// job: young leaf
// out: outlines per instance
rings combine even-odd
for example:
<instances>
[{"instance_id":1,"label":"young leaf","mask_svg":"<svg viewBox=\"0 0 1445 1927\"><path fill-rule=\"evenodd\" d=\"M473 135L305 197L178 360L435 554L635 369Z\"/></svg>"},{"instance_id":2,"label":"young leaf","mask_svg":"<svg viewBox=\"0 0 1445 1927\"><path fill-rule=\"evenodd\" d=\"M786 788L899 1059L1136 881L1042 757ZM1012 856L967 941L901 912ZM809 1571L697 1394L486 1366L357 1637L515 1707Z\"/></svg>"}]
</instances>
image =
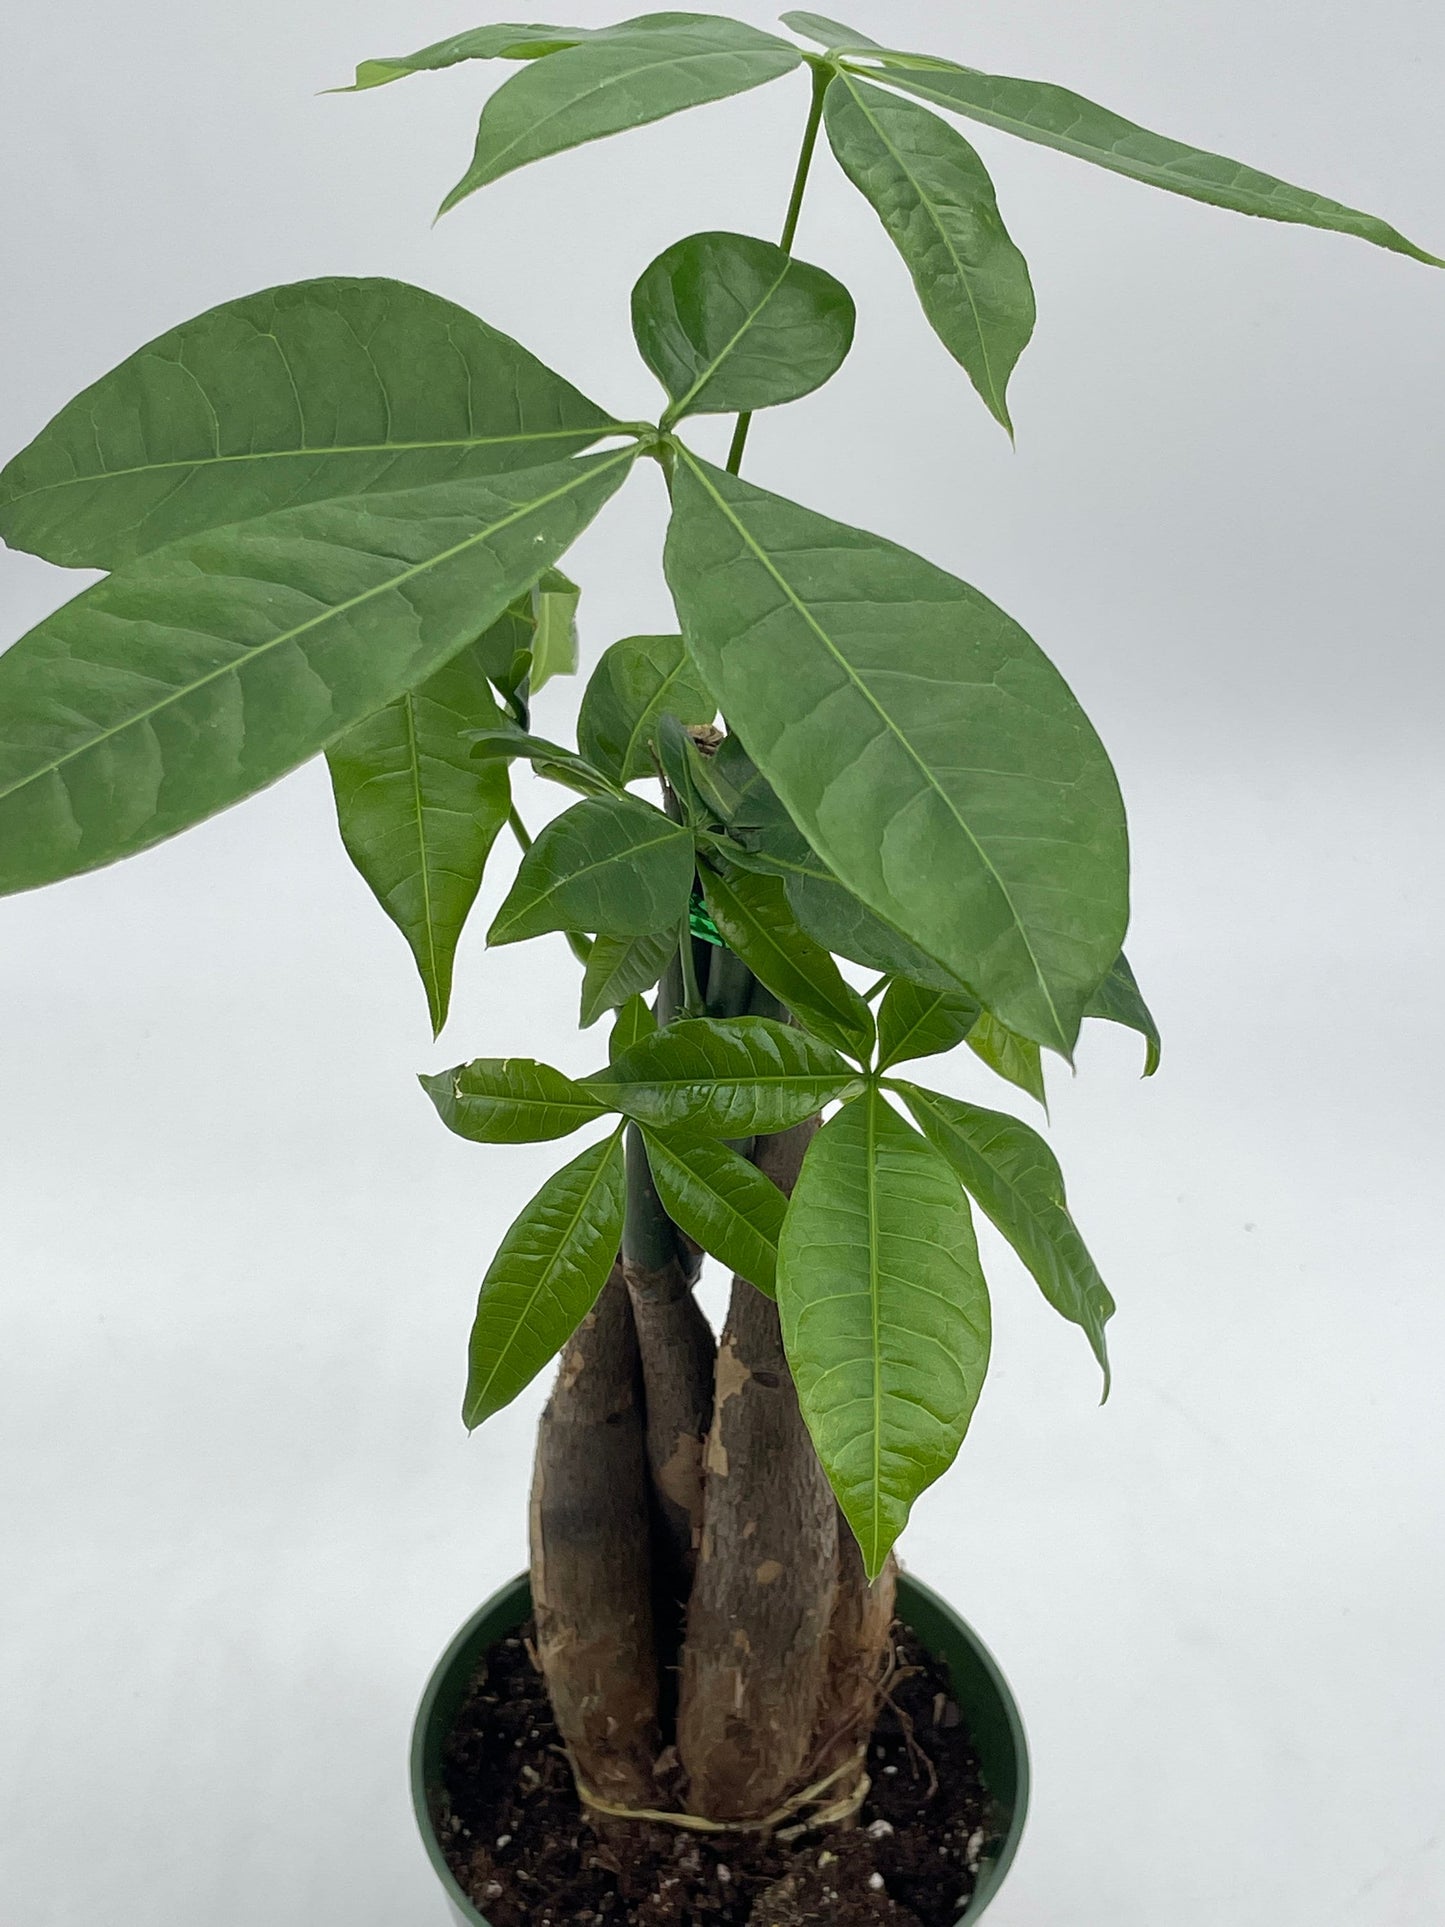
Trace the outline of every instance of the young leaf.
<instances>
[{"instance_id":1,"label":"young leaf","mask_svg":"<svg viewBox=\"0 0 1445 1927\"><path fill-rule=\"evenodd\" d=\"M417 73L442 70L465 61L499 59L526 61L543 57L578 44L591 30L530 24L498 23L455 35L407 55L363 61L358 65L352 85L327 91L339 93L361 91L385 85Z\"/></svg>"},{"instance_id":2,"label":"young leaf","mask_svg":"<svg viewBox=\"0 0 1445 1927\"><path fill-rule=\"evenodd\" d=\"M433 1076L423 1076L420 1081L447 1127L463 1138L482 1143L516 1143L558 1139L605 1114L605 1108L561 1072L530 1059L480 1059Z\"/></svg>"},{"instance_id":3,"label":"young leaf","mask_svg":"<svg viewBox=\"0 0 1445 1927\"><path fill-rule=\"evenodd\" d=\"M552 55L510 77L489 99L482 113L473 159L465 175L442 202L443 213L474 192L531 161L759 86L793 70L802 60L795 46L740 22L709 15L696 15L663 29L648 28L646 17Z\"/></svg>"},{"instance_id":4,"label":"young leaf","mask_svg":"<svg viewBox=\"0 0 1445 1927\"><path fill-rule=\"evenodd\" d=\"M532 734L499 712L488 726L466 730L471 755L477 762L527 760L536 772L590 797L614 797L620 794L618 786L581 756L563 746Z\"/></svg>"},{"instance_id":5,"label":"young leaf","mask_svg":"<svg viewBox=\"0 0 1445 1927\"><path fill-rule=\"evenodd\" d=\"M624 1159L620 1132L585 1151L548 1182L511 1226L484 1279L469 1348L470 1371L463 1413L469 1431L515 1398L566 1342L594 1304L616 1260L625 1204Z\"/></svg>"},{"instance_id":6,"label":"young leaf","mask_svg":"<svg viewBox=\"0 0 1445 1927\"><path fill-rule=\"evenodd\" d=\"M774 1296L777 1244L787 1207L786 1197L757 1167L721 1143L682 1132L643 1132L649 1163L658 1195L669 1217L702 1249L768 1296Z\"/></svg>"},{"instance_id":7,"label":"young leaf","mask_svg":"<svg viewBox=\"0 0 1445 1927\"><path fill-rule=\"evenodd\" d=\"M647 1037L655 1033L658 1027L654 1012L641 995L635 995L619 1008L609 1039L609 1062L614 1063L627 1051Z\"/></svg>"},{"instance_id":8,"label":"young leaf","mask_svg":"<svg viewBox=\"0 0 1445 1927\"><path fill-rule=\"evenodd\" d=\"M980 1013L967 1036L966 1042L979 1058L1000 1076L1034 1098L1048 1110L1040 1048L1034 1041L1019 1036L997 1020L993 1014L985 1010Z\"/></svg>"},{"instance_id":9,"label":"young leaf","mask_svg":"<svg viewBox=\"0 0 1445 1927\"><path fill-rule=\"evenodd\" d=\"M964 1437L984 1381L990 1346L989 1301L966 1199L946 1161L873 1090L844 1107L819 1133L807 1153L781 1235L776 1285L784 1342L805 1420L837 1498L858 1540L870 1579L880 1572L917 1496L950 1466Z\"/></svg>"},{"instance_id":10,"label":"young leaf","mask_svg":"<svg viewBox=\"0 0 1445 1927\"><path fill-rule=\"evenodd\" d=\"M28 888L92 869L150 846L271 783L440 668L581 532L627 475L634 453L626 450L525 471L277 511L254 522L192 536L139 560L75 598L0 657L0 893Z\"/></svg>"},{"instance_id":11,"label":"young leaf","mask_svg":"<svg viewBox=\"0 0 1445 1927\"><path fill-rule=\"evenodd\" d=\"M875 1040L872 1011L858 993L844 980L831 956L800 929L788 904L785 888L778 878L740 873L728 880L710 869L703 876L704 895L720 936L768 990L822 1040L851 1055L866 1060Z\"/></svg>"},{"instance_id":12,"label":"young leaf","mask_svg":"<svg viewBox=\"0 0 1445 1927\"><path fill-rule=\"evenodd\" d=\"M971 1033L981 1014L979 1005L961 991L941 991L903 978L890 983L878 1013L879 1067L883 1071L900 1062L950 1052Z\"/></svg>"},{"instance_id":13,"label":"young leaf","mask_svg":"<svg viewBox=\"0 0 1445 1927\"><path fill-rule=\"evenodd\" d=\"M1062 1173L1045 1140L1018 1119L900 1082L890 1087L899 1091L922 1129L1035 1278L1050 1305L1085 1332L1103 1373L1107 1397L1109 1369L1104 1327L1116 1308L1068 1212Z\"/></svg>"},{"instance_id":14,"label":"young leaf","mask_svg":"<svg viewBox=\"0 0 1445 1927\"><path fill-rule=\"evenodd\" d=\"M744 412L794 400L823 385L840 366L851 346L856 318L852 296L831 274L801 262L774 244L730 232L697 233L671 246L646 269L632 292L633 331L643 358L671 399L664 425L698 414Z\"/></svg>"},{"instance_id":15,"label":"young leaf","mask_svg":"<svg viewBox=\"0 0 1445 1927\"><path fill-rule=\"evenodd\" d=\"M679 929L675 928L635 937L598 936L586 965L581 992L581 1026L586 1029L607 1009L618 1007L647 992L657 984L679 946Z\"/></svg>"},{"instance_id":16,"label":"young leaf","mask_svg":"<svg viewBox=\"0 0 1445 1927\"><path fill-rule=\"evenodd\" d=\"M782 23L801 35L822 45L830 51L853 50L885 51L879 43L860 33L822 15L806 11L790 11L781 16Z\"/></svg>"},{"instance_id":17,"label":"young leaf","mask_svg":"<svg viewBox=\"0 0 1445 1927\"><path fill-rule=\"evenodd\" d=\"M1127 838L1117 782L1102 745L1058 672L1019 626L974 589L891 542L827 519L713 468L680 446L665 564L687 643L725 715L828 870L875 912L971 987L1010 1027L1068 1055L1087 1002L1116 956L1127 920Z\"/></svg>"},{"instance_id":18,"label":"young leaf","mask_svg":"<svg viewBox=\"0 0 1445 1927\"><path fill-rule=\"evenodd\" d=\"M532 593L519 598L478 638L477 650L489 679L507 704L509 712L519 727L527 713L525 693L531 668L531 653L535 630Z\"/></svg>"},{"instance_id":19,"label":"young leaf","mask_svg":"<svg viewBox=\"0 0 1445 1927\"><path fill-rule=\"evenodd\" d=\"M475 643L420 685L351 728L327 752L342 838L350 857L411 948L426 991L434 1036L446 1022L457 944L480 885L488 854L509 813L510 789L504 764L477 764L464 732L497 709Z\"/></svg>"},{"instance_id":20,"label":"young leaf","mask_svg":"<svg viewBox=\"0 0 1445 1927\"><path fill-rule=\"evenodd\" d=\"M747 1017L726 1020L700 1019L674 1022L626 1052L606 1071L587 1081L598 1101L658 1131L684 1126L695 1133L733 1139L788 1129L859 1086L857 1074L834 1050L797 1029L769 1019Z\"/></svg>"},{"instance_id":21,"label":"young leaf","mask_svg":"<svg viewBox=\"0 0 1445 1927\"><path fill-rule=\"evenodd\" d=\"M609 430L610 417L520 346L453 302L391 280L327 278L269 289L216 307L149 343L75 398L0 474L0 533L9 544L63 565L112 568L184 536L312 501L369 495L551 462L587 446Z\"/></svg>"},{"instance_id":22,"label":"young leaf","mask_svg":"<svg viewBox=\"0 0 1445 1927\"><path fill-rule=\"evenodd\" d=\"M1158 1028L1143 997L1127 959L1122 953L1086 1008L1085 1016L1110 1021L1135 1031L1145 1039L1146 1051L1144 1077L1150 1077L1157 1071L1161 1058L1161 1040Z\"/></svg>"},{"instance_id":23,"label":"young leaf","mask_svg":"<svg viewBox=\"0 0 1445 1927\"><path fill-rule=\"evenodd\" d=\"M945 347L966 371L992 415L1012 434L1006 395L1007 381L1034 329L1035 303L1026 262L1004 228L991 179L976 151L946 123L924 109L843 72L826 94L826 124L831 146L844 171L872 205L908 267L926 315Z\"/></svg>"},{"instance_id":24,"label":"young leaf","mask_svg":"<svg viewBox=\"0 0 1445 1927\"><path fill-rule=\"evenodd\" d=\"M679 928L686 911L695 868L691 834L653 807L632 797L591 799L573 806L546 826L523 858L515 881L487 936L491 945L511 943L555 931L582 930L605 936L645 936L665 927Z\"/></svg>"},{"instance_id":25,"label":"young leaf","mask_svg":"<svg viewBox=\"0 0 1445 1927\"><path fill-rule=\"evenodd\" d=\"M655 773L650 744L662 715L669 712L685 724L711 723L717 708L685 650L681 636L635 636L612 644L602 655L584 693L578 720L578 743L587 759L623 784Z\"/></svg>"},{"instance_id":26,"label":"young leaf","mask_svg":"<svg viewBox=\"0 0 1445 1927\"><path fill-rule=\"evenodd\" d=\"M974 120L1167 191L1241 213L1348 234L1431 265L1442 266L1445 262L1419 248L1382 220L1204 150L1161 137L1067 89L1043 82L989 75L941 61L920 66L915 57L889 53L880 54L881 66L867 69L869 76Z\"/></svg>"},{"instance_id":27,"label":"young leaf","mask_svg":"<svg viewBox=\"0 0 1445 1927\"><path fill-rule=\"evenodd\" d=\"M560 571L554 568L546 571L533 592L534 628L530 674L530 691L534 696L553 676L575 674L578 668L579 650L576 620L580 589Z\"/></svg>"}]
</instances>

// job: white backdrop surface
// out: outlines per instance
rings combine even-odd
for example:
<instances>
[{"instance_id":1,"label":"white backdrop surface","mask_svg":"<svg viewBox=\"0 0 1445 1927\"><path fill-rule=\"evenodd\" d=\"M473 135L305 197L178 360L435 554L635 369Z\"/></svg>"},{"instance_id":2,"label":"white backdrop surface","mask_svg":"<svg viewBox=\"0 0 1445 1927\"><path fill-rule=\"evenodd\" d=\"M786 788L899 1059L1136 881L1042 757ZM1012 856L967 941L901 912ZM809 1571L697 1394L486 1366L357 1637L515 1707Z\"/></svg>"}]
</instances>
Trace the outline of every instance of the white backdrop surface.
<instances>
[{"instance_id":1,"label":"white backdrop surface","mask_svg":"<svg viewBox=\"0 0 1445 1927\"><path fill-rule=\"evenodd\" d=\"M1087 1351L995 1244L997 1364L959 1466L920 1506L904 1549L994 1645L1022 1700L1035 1749L1036 1809L996 1927L1427 1927L1445 1917L1445 1294L1440 1283L1442 822L1440 591L1445 277L1353 242L1199 208L978 130L1039 292L1040 328L1015 380L1016 453L930 335L878 224L823 155L798 242L859 294L858 347L825 392L757 423L748 472L821 508L910 542L1001 600L1060 662L1117 758L1138 854L1131 955L1166 1034L1163 1072L1141 1085L1134 1039L1094 1026L1075 1077L1052 1072L1053 1129L1077 1214L1117 1296L1115 1396L1102 1412ZM539 1388L468 1442L457 1417L465 1337L481 1267L554 1148L479 1151L440 1130L413 1075L473 1055L525 1050L582 1069L597 1047L573 1034L574 970L561 943L484 954L500 864L463 948L453 1022L434 1049L407 953L341 855L323 769L318 767L134 862L0 907L0 1922L16 1927L424 1927L442 1914L407 1812L403 1752L416 1691L454 1625L524 1558L524 1497ZM471 305L628 416L653 403L627 330L626 291L661 246L704 226L776 231L806 99L803 77L514 175L429 229L496 70L474 67L355 98L317 99L355 64L476 22L435 0L256 0L247 8L11 0L0 100L5 176L0 448L17 448L78 388L172 322L252 288L326 272L395 274ZM1445 249L1445 21L1420 0L1220 0L1208 6L851 0L850 18L873 35L1071 84L1123 112L1377 212ZM661 491L644 480L574 550L589 660L614 636L668 625L656 555ZM0 553L0 634L10 640L75 589L74 577ZM540 720L563 730L577 692L552 686ZM621 9L575 0L568 16L595 25Z\"/></svg>"}]
</instances>

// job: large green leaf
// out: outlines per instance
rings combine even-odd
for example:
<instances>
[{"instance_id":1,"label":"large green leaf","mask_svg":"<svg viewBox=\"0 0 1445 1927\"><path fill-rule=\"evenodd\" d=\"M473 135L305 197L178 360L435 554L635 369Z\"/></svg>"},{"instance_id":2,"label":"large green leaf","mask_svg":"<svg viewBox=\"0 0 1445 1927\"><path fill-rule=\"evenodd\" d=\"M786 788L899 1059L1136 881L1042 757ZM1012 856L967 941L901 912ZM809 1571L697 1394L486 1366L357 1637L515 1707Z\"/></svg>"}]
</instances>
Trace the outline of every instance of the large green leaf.
<instances>
[{"instance_id":1,"label":"large green leaf","mask_svg":"<svg viewBox=\"0 0 1445 1927\"><path fill-rule=\"evenodd\" d=\"M878 1014L879 1069L886 1069L901 1062L951 1051L970 1034L981 1015L979 1005L962 992L942 991L904 978L889 984Z\"/></svg>"},{"instance_id":2,"label":"large green leaf","mask_svg":"<svg viewBox=\"0 0 1445 1927\"><path fill-rule=\"evenodd\" d=\"M599 1101L656 1130L683 1127L700 1134L732 1139L789 1129L858 1087L858 1073L829 1047L796 1028L766 1018L746 1017L734 1019L700 1019L675 1022L623 1053L608 1070L586 1081Z\"/></svg>"},{"instance_id":3,"label":"large green leaf","mask_svg":"<svg viewBox=\"0 0 1445 1927\"><path fill-rule=\"evenodd\" d=\"M515 1143L551 1140L565 1136L605 1114L605 1108L563 1073L530 1059L481 1059L420 1080L446 1126L460 1136L482 1143Z\"/></svg>"},{"instance_id":4,"label":"large green leaf","mask_svg":"<svg viewBox=\"0 0 1445 1927\"><path fill-rule=\"evenodd\" d=\"M1012 434L1006 395L1007 381L1034 329L1035 305L1027 265L1004 227L991 178L975 150L946 123L925 109L842 72L826 92L826 122L830 143L841 166L874 208L907 265L927 317L944 345L967 373L992 414Z\"/></svg>"},{"instance_id":5,"label":"large green leaf","mask_svg":"<svg viewBox=\"0 0 1445 1927\"><path fill-rule=\"evenodd\" d=\"M969 1031L966 1040L970 1049L998 1075L1033 1097L1047 1109L1047 1100L1040 1048L1035 1041L1018 1036L987 1010L981 1012Z\"/></svg>"},{"instance_id":6,"label":"large green leaf","mask_svg":"<svg viewBox=\"0 0 1445 1927\"><path fill-rule=\"evenodd\" d=\"M749 1161L719 1142L681 1132L643 1132L649 1163L658 1195L669 1217L706 1252L770 1297L774 1295L777 1245L787 1207L785 1195Z\"/></svg>"},{"instance_id":7,"label":"large green leaf","mask_svg":"<svg viewBox=\"0 0 1445 1927\"><path fill-rule=\"evenodd\" d=\"M900 1082L896 1085L920 1126L1003 1236L1009 1240L1051 1305L1084 1331L1103 1372L1107 1397L1109 1370L1104 1327L1116 1308L1068 1212L1061 1168L1045 1141L1021 1120Z\"/></svg>"},{"instance_id":8,"label":"large green leaf","mask_svg":"<svg viewBox=\"0 0 1445 1927\"><path fill-rule=\"evenodd\" d=\"M342 838L355 865L411 947L425 988L434 1035L446 1021L456 948L495 838L507 820L511 794L505 764L476 762L466 731L498 713L477 646L472 645L417 687L347 731L327 752Z\"/></svg>"},{"instance_id":9,"label":"large green leaf","mask_svg":"<svg viewBox=\"0 0 1445 1927\"><path fill-rule=\"evenodd\" d=\"M785 1345L804 1417L824 1468L861 1548L870 1579L880 1572L917 1496L949 1467L962 1441L984 1382L990 1346L989 1302L966 1198L946 1161L873 1090L841 1109L811 1144L786 1217L779 1248L777 1292Z\"/></svg>"},{"instance_id":10,"label":"large green leaf","mask_svg":"<svg viewBox=\"0 0 1445 1927\"><path fill-rule=\"evenodd\" d=\"M673 928L640 936L619 938L598 936L586 965L581 994L581 1027L589 1027L605 1010L621 1006L656 986L679 947L679 928Z\"/></svg>"},{"instance_id":11,"label":"large green leaf","mask_svg":"<svg viewBox=\"0 0 1445 1927\"><path fill-rule=\"evenodd\" d=\"M1158 188L1240 213L1349 234L1431 265L1445 265L1382 220L1197 147L1159 136L1063 87L1025 79L989 75L950 63L885 52L877 57L881 64L864 70L872 77L987 125L1055 149Z\"/></svg>"},{"instance_id":12,"label":"large green leaf","mask_svg":"<svg viewBox=\"0 0 1445 1927\"><path fill-rule=\"evenodd\" d=\"M1072 1050L1085 1005L1117 956L1127 918L1127 839L1118 783L1099 740L1057 670L1017 624L973 588L891 542L830 520L719 471L680 447L665 564L687 642L731 726L828 869L870 908L969 986L1010 1027L1066 1054Z\"/></svg>"},{"instance_id":13,"label":"large green leaf","mask_svg":"<svg viewBox=\"0 0 1445 1927\"><path fill-rule=\"evenodd\" d=\"M706 231L673 244L646 269L631 295L633 328L640 352L670 397L664 425L696 414L745 412L794 400L823 385L841 365L852 343L856 310L847 289L829 273L800 261L772 243L733 233Z\"/></svg>"},{"instance_id":14,"label":"large green leaf","mask_svg":"<svg viewBox=\"0 0 1445 1927\"><path fill-rule=\"evenodd\" d=\"M862 997L844 980L831 956L800 928L789 905L783 883L775 877L739 873L728 879L708 869L702 878L706 902L720 936L768 990L822 1040L852 1055L866 1060L875 1039L872 1012Z\"/></svg>"},{"instance_id":15,"label":"large green leaf","mask_svg":"<svg viewBox=\"0 0 1445 1927\"><path fill-rule=\"evenodd\" d=\"M657 635L629 637L611 645L601 657L585 690L578 719L578 741L583 755L622 784L656 773L650 746L662 715L671 714L684 724L711 723L717 707L686 652L681 636Z\"/></svg>"},{"instance_id":16,"label":"large green leaf","mask_svg":"<svg viewBox=\"0 0 1445 1927\"><path fill-rule=\"evenodd\" d=\"M512 1225L485 1276L469 1348L470 1372L462 1415L471 1430L515 1398L567 1341L594 1304L616 1260L625 1206L624 1158L620 1131L586 1151L549 1180Z\"/></svg>"},{"instance_id":17,"label":"large green leaf","mask_svg":"<svg viewBox=\"0 0 1445 1927\"><path fill-rule=\"evenodd\" d=\"M1143 997L1128 960L1122 953L1086 1008L1085 1016L1106 1020L1133 1030L1145 1039L1146 1048L1144 1076L1151 1076L1157 1071L1161 1058L1161 1039L1159 1029Z\"/></svg>"},{"instance_id":18,"label":"large green leaf","mask_svg":"<svg viewBox=\"0 0 1445 1927\"><path fill-rule=\"evenodd\" d=\"M0 893L34 887L139 851L266 786L441 667L573 541L625 478L634 456L628 450L496 476L283 510L254 522L192 536L139 560L75 598L0 657Z\"/></svg>"},{"instance_id":19,"label":"large green leaf","mask_svg":"<svg viewBox=\"0 0 1445 1927\"><path fill-rule=\"evenodd\" d=\"M487 941L496 946L553 932L575 930L620 937L648 935L670 925L679 929L687 908L695 868L691 833L648 804L630 797L589 799L572 807L546 826L523 858L514 884L493 922Z\"/></svg>"},{"instance_id":20,"label":"large green leaf","mask_svg":"<svg viewBox=\"0 0 1445 1927\"><path fill-rule=\"evenodd\" d=\"M608 430L610 417L516 343L452 302L395 280L331 278L272 288L214 308L153 341L81 393L0 474L0 533L9 544L68 566L113 568L186 535L312 501L380 493L550 462L583 448Z\"/></svg>"},{"instance_id":21,"label":"large green leaf","mask_svg":"<svg viewBox=\"0 0 1445 1927\"><path fill-rule=\"evenodd\" d=\"M490 97L482 113L472 165L442 203L443 213L472 193L517 168L546 156L756 87L795 69L802 59L796 47L738 21L700 14L672 17L677 24L650 28L646 17L552 55L512 76Z\"/></svg>"},{"instance_id":22,"label":"large green leaf","mask_svg":"<svg viewBox=\"0 0 1445 1927\"><path fill-rule=\"evenodd\" d=\"M537 24L497 23L454 35L409 54L365 60L358 65L352 85L328 91L339 93L365 91L421 72L438 71L471 60L530 60L565 50L589 36L590 30Z\"/></svg>"}]
</instances>

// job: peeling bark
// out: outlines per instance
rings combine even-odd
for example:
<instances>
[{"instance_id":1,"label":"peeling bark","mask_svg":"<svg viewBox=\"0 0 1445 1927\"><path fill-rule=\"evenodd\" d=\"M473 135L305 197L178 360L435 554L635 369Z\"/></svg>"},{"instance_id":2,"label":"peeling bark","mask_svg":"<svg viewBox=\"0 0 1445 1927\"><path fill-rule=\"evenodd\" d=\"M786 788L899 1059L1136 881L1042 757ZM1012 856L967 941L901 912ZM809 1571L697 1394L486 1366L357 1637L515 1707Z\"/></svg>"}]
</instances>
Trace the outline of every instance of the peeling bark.
<instances>
[{"instance_id":1,"label":"peeling bark","mask_svg":"<svg viewBox=\"0 0 1445 1927\"><path fill-rule=\"evenodd\" d=\"M839 1512L837 1590L828 1635L827 1677L820 1703L808 1773L811 1782L822 1779L854 1757L865 1747L880 1712L880 1688L888 1669L896 1601L897 1563L891 1555L879 1578L869 1585L860 1549L850 1527Z\"/></svg>"},{"instance_id":2,"label":"peeling bark","mask_svg":"<svg viewBox=\"0 0 1445 1927\"><path fill-rule=\"evenodd\" d=\"M560 1729L583 1781L604 1798L625 1806L657 1804L654 1766L662 1746L658 1722L658 1671L652 1602L652 1554L639 1359L629 1300L619 1262L598 1302L562 1353L558 1380L541 1420L530 1508L532 1581L539 1657Z\"/></svg>"},{"instance_id":3,"label":"peeling bark","mask_svg":"<svg viewBox=\"0 0 1445 1927\"><path fill-rule=\"evenodd\" d=\"M828 1637L838 1585L838 1511L803 1423L783 1351L776 1305L738 1278L717 1359L714 1414L706 1448L703 1527L684 1643L677 1746L688 1780L688 1809L718 1821L761 1817L804 1782L828 1676ZM754 1161L785 1190L791 1189L815 1123L758 1143Z\"/></svg>"}]
</instances>

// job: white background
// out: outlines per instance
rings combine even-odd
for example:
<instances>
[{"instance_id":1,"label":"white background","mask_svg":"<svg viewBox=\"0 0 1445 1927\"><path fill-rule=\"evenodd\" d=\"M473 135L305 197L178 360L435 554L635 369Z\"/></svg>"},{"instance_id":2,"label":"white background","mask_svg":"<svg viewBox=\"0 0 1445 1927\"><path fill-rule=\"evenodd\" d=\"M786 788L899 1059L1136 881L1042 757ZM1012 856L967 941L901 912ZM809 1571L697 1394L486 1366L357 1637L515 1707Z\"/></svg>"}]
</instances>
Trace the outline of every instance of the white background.
<instances>
[{"instance_id":1,"label":"white background","mask_svg":"<svg viewBox=\"0 0 1445 1927\"><path fill-rule=\"evenodd\" d=\"M1131 954L1167 1036L1162 1075L1140 1084L1134 1038L1102 1028L1052 1081L1054 1128L1076 1211L1118 1298L1115 1397L1102 1412L1086 1348L996 1249L997 1366L960 1465L921 1505L905 1550L993 1644L1022 1700L1035 1748L1037 1806L996 1927L1426 1927L1445 1916L1441 1199L1440 547L1445 277L1352 241L1207 210L978 130L1039 292L1040 328L1015 380L1016 454L931 336L877 222L822 153L798 243L859 294L858 347L825 393L757 424L748 472L823 509L904 539L992 593L1053 652L1112 747L1131 806L1137 863ZM556 1147L482 1152L441 1130L412 1077L471 1055L528 1050L581 1069L601 1047L573 1035L574 972L561 943L483 954L500 865L463 949L454 1022L434 1050L408 954L340 853L323 770L316 765L193 834L118 868L0 906L0 1518L0 1772L4 1927L427 1927L444 1911L411 1829L403 1766L414 1696L457 1621L521 1564L533 1394L468 1442L457 1419L465 1337L482 1265ZM775 233L806 102L806 76L514 175L429 229L430 211L467 160L478 101L500 72L479 66L358 97L316 98L354 65L474 23L442 0L254 0L245 9L174 0L11 0L0 82L5 283L0 446L16 449L79 387L176 320L256 287L322 273L392 273L472 305L627 416L653 405L627 332L626 291L661 246L709 225ZM1126 113L1382 214L1445 251L1444 23L1428 0L1215 0L1209 5L837 1L873 34L1072 84ZM668 625L655 558L663 505L646 475L576 549L589 658L617 634ZM6 640L74 591L74 577L5 553L0 578ZM576 692L556 690L541 721L560 732ZM577 0L563 16L595 24L623 9ZM1002 1098L964 1065L955 1086Z\"/></svg>"}]
</instances>

